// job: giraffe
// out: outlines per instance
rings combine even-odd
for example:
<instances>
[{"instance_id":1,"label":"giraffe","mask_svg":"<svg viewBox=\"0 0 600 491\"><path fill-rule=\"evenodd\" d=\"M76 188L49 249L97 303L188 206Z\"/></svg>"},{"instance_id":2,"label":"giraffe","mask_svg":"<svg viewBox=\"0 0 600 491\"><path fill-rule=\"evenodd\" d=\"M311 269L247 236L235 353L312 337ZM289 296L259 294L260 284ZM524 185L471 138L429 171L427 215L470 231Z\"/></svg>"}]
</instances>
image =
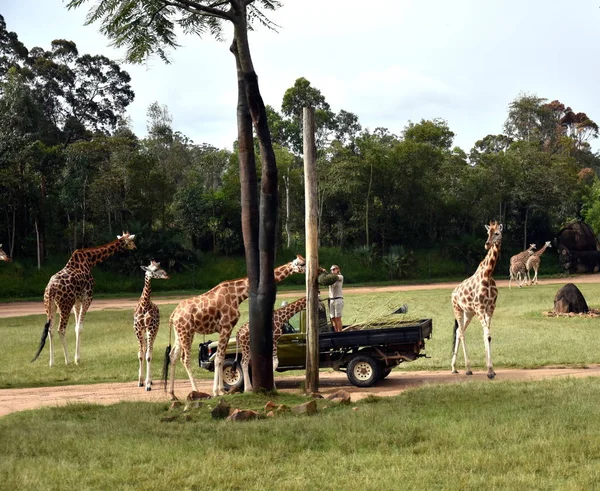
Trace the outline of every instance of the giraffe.
<instances>
[{"instance_id":1,"label":"giraffe","mask_svg":"<svg viewBox=\"0 0 600 491\"><path fill-rule=\"evenodd\" d=\"M204 334L219 333L219 338L215 363L215 372L213 386L213 396L224 394L223 380L222 375L225 350L233 328L240 317L239 306L249 295L249 281L247 277L239 279L222 282L204 294L184 300L175 308L169 320L169 339L173 329L175 333L174 349L170 351L170 342L167 350L163 375L166 384L169 365L174 365L170 375L170 391L171 399L177 399L174 392L175 376L175 364L181 352L181 359L190 380L193 391L198 391L190 367L190 357L193 338L195 333ZM296 259L275 269L274 274L277 283L293 273L303 273L305 269L305 260L301 255L297 255Z\"/></svg>"},{"instance_id":2,"label":"giraffe","mask_svg":"<svg viewBox=\"0 0 600 491\"><path fill-rule=\"evenodd\" d=\"M4 252L2 248L2 244L0 244L0 261L10 262L11 260L9 256Z\"/></svg>"},{"instance_id":3,"label":"giraffe","mask_svg":"<svg viewBox=\"0 0 600 491\"><path fill-rule=\"evenodd\" d=\"M152 383L151 372L151 364L154 342L159 328L160 320L159 308L150 300L151 294L151 283L152 279L169 279L168 274L160 267L160 263L152 260L148 266L141 266L141 269L145 271L145 281L142 294L134 312L134 322L133 327L138 340L139 347L138 356L139 363L138 382L139 387L145 386L146 391L150 391ZM143 362L145 357L146 363L146 377L144 383L143 374Z\"/></svg>"},{"instance_id":4,"label":"giraffe","mask_svg":"<svg viewBox=\"0 0 600 491\"><path fill-rule=\"evenodd\" d=\"M529 248L511 257L510 261L509 274L509 290L511 287L511 281L519 281L519 288L521 287L527 276L526 263L528 258L534 253L534 249L536 248L536 244L530 244Z\"/></svg>"},{"instance_id":5,"label":"giraffe","mask_svg":"<svg viewBox=\"0 0 600 491\"><path fill-rule=\"evenodd\" d=\"M538 284L538 279L537 281L539 267L541 262L541 257L542 255L548 247L551 247L551 241L546 241L543 247L538 251L534 253L527 259L526 264L526 269L527 273L528 285L533 283ZM534 277L532 281L529 274L532 267L534 270Z\"/></svg>"},{"instance_id":6,"label":"giraffe","mask_svg":"<svg viewBox=\"0 0 600 491\"><path fill-rule=\"evenodd\" d=\"M290 318L298 312L306 308L306 297L303 297L274 311L273 316L273 370L275 371L278 366L277 347L279 338L283 335L283 327ZM240 345L242 349L242 357L241 362L244 380L244 392L248 392L252 391L251 379L249 375L250 349L250 338L249 323L245 323L238 332L236 338L237 345Z\"/></svg>"},{"instance_id":7,"label":"giraffe","mask_svg":"<svg viewBox=\"0 0 600 491\"><path fill-rule=\"evenodd\" d=\"M453 373L458 373L456 369L456 360L459 346L462 342L465 361L466 375L472 375L465 342L465 331L473 317L477 315L483 327L483 335L486 352L487 376L492 380L495 376L491 356L491 341L490 326L495 307L498 291L492 275L500 253L503 225L496 222L491 222L486 227L488 234L485 247L488 252L476 271L471 277L465 280L456 287L451 296L455 319L454 330L454 342L451 366Z\"/></svg>"},{"instance_id":8,"label":"giraffe","mask_svg":"<svg viewBox=\"0 0 600 491\"><path fill-rule=\"evenodd\" d=\"M60 315L60 321L58 332L63 348L66 364L69 364L65 334L71 310L75 313L75 327L76 342L74 363L79 365L80 357L80 345L81 335L85 315L93 299L94 278L91 271L94 266L116 253L123 250L132 250L136 248L134 241L135 235L124 232L122 236L117 236L116 240L100 246L75 250L71 256L65 267L51 277L44 292L44 302L47 318L42 335L39 348L32 362L38 358L45 344L47 338L49 338L50 361L48 366L53 366L54 362L53 339L53 321L57 309Z\"/></svg>"}]
</instances>

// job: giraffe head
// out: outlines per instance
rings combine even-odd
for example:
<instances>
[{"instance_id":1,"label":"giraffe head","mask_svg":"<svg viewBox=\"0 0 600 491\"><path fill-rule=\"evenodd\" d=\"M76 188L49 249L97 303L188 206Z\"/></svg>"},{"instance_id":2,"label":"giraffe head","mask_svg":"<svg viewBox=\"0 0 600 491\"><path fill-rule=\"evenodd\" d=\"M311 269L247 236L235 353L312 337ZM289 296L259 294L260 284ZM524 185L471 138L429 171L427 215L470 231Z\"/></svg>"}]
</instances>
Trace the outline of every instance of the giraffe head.
<instances>
[{"instance_id":1,"label":"giraffe head","mask_svg":"<svg viewBox=\"0 0 600 491\"><path fill-rule=\"evenodd\" d=\"M537 247L536 244L532 243L529 247L528 250L529 256L533 255L536 248Z\"/></svg>"},{"instance_id":2,"label":"giraffe head","mask_svg":"<svg viewBox=\"0 0 600 491\"><path fill-rule=\"evenodd\" d=\"M0 244L0 261L4 261L9 262L11 261L10 257L4 252L2 248L2 244Z\"/></svg>"},{"instance_id":3,"label":"giraffe head","mask_svg":"<svg viewBox=\"0 0 600 491\"><path fill-rule=\"evenodd\" d=\"M305 271L306 266L306 262L304 258L299 254L298 254L294 260L290 263L292 269L292 273L304 273Z\"/></svg>"},{"instance_id":4,"label":"giraffe head","mask_svg":"<svg viewBox=\"0 0 600 491\"><path fill-rule=\"evenodd\" d=\"M118 241L119 240L120 244L123 249L134 250L136 249L136 246L134 242L135 235L128 232L123 232L123 235L117 236Z\"/></svg>"},{"instance_id":5,"label":"giraffe head","mask_svg":"<svg viewBox=\"0 0 600 491\"><path fill-rule=\"evenodd\" d=\"M503 225L495 221L490 221L490 224L485 226L488 233L488 237L485 244L485 249L488 250L494 245L499 245L501 244Z\"/></svg>"},{"instance_id":6,"label":"giraffe head","mask_svg":"<svg viewBox=\"0 0 600 491\"><path fill-rule=\"evenodd\" d=\"M146 271L146 277L154 279L170 279L166 271L160 267L160 263L153 260L152 259L149 266L140 266L142 270Z\"/></svg>"},{"instance_id":7,"label":"giraffe head","mask_svg":"<svg viewBox=\"0 0 600 491\"><path fill-rule=\"evenodd\" d=\"M546 241L545 244L546 247L550 247L551 249L552 245L551 247L551 243L550 241Z\"/></svg>"}]
</instances>

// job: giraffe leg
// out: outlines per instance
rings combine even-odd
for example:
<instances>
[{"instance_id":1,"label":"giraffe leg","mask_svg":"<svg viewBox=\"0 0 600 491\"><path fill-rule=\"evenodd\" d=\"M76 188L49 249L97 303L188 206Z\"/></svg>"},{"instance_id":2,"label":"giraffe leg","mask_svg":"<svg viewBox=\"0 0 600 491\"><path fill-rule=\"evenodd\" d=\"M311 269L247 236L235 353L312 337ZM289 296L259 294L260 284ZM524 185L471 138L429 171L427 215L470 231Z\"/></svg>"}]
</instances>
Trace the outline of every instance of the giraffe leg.
<instances>
[{"instance_id":1,"label":"giraffe leg","mask_svg":"<svg viewBox=\"0 0 600 491\"><path fill-rule=\"evenodd\" d=\"M242 358L241 363L244 380L244 392L251 392L253 388L251 380L249 373L250 351L249 344L249 333L247 330L239 333L238 338L239 342L242 347Z\"/></svg>"},{"instance_id":2,"label":"giraffe leg","mask_svg":"<svg viewBox=\"0 0 600 491\"><path fill-rule=\"evenodd\" d=\"M538 268L534 268L534 278L533 280L536 285L538 284Z\"/></svg>"},{"instance_id":3,"label":"giraffe leg","mask_svg":"<svg viewBox=\"0 0 600 491\"><path fill-rule=\"evenodd\" d=\"M51 309L51 312L48 318L50 323L48 332L49 348L50 355L49 356L49 366L52 367L54 363L54 354L53 337L54 331L55 313L56 307L53 305Z\"/></svg>"},{"instance_id":4,"label":"giraffe leg","mask_svg":"<svg viewBox=\"0 0 600 491\"><path fill-rule=\"evenodd\" d=\"M171 396L171 400L177 400L174 390L175 380L175 370L178 357L179 358L181 347L180 349L180 344L179 339L176 332L175 334L175 339L174 346L169 356L170 356L171 373L170 374L170 390L169 392Z\"/></svg>"},{"instance_id":5,"label":"giraffe leg","mask_svg":"<svg viewBox=\"0 0 600 491\"><path fill-rule=\"evenodd\" d=\"M75 310L76 322L75 331L76 337L75 356L74 361L77 366L80 361L80 350L81 336L83 329L84 318L92 300L91 298L87 297L82 302L75 306Z\"/></svg>"},{"instance_id":6,"label":"giraffe leg","mask_svg":"<svg viewBox=\"0 0 600 491\"><path fill-rule=\"evenodd\" d=\"M138 342L138 362L139 366L138 373L138 387L143 387L143 356L145 351L144 332L143 326L136 320L134 322L134 326L135 332Z\"/></svg>"},{"instance_id":7,"label":"giraffe leg","mask_svg":"<svg viewBox=\"0 0 600 491\"><path fill-rule=\"evenodd\" d=\"M485 314L480 316L480 320L482 324L483 328L483 332L484 344L486 352L487 375L489 379L493 379L496 375L493 369L492 359L491 354L491 323L491 315Z\"/></svg>"},{"instance_id":8,"label":"giraffe leg","mask_svg":"<svg viewBox=\"0 0 600 491\"><path fill-rule=\"evenodd\" d=\"M197 388L192 372L190 363L191 357L191 339L187 338L181 344L181 360L187 373L192 387L192 391L197 392Z\"/></svg>"},{"instance_id":9,"label":"giraffe leg","mask_svg":"<svg viewBox=\"0 0 600 491\"><path fill-rule=\"evenodd\" d=\"M59 338L62 344L65 360L65 364L69 364L69 360L66 341L65 335L70 313L72 306L68 306L68 310L66 307L59 309L60 317L58 332ZM51 348L51 366L53 363L53 352ZM51 345L52 347L52 340Z\"/></svg>"},{"instance_id":10,"label":"giraffe leg","mask_svg":"<svg viewBox=\"0 0 600 491\"><path fill-rule=\"evenodd\" d=\"M470 364L470 360L468 356L466 343L465 338L465 333L467 328L473 317L473 313L464 312L462 319L462 327L458 333L458 339L462 345L464 358L465 362L465 375L472 375L472 372ZM456 348L458 349L458 345ZM460 327L460 321L459 324Z\"/></svg>"},{"instance_id":11,"label":"giraffe leg","mask_svg":"<svg viewBox=\"0 0 600 491\"><path fill-rule=\"evenodd\" d=\"M154 329L148 332L147 346L146 357L146 371L145 390L150 392L152 384L151 366L153 351L153 346L154 342L157 332L158 331Z\"/></svg>"},{"instance_id":12,"label":"giraffe leg","mask_svg":"<svg viewBox=\"0 0 600 491\"><path fill-rule=\"evenodd\" d=\"M219 349L218 348L215 360L214 376L213 389L213 396L223 395L225 393L224 389L222 371L223 373L224 358Z\"/></svg>"}]
</instances>

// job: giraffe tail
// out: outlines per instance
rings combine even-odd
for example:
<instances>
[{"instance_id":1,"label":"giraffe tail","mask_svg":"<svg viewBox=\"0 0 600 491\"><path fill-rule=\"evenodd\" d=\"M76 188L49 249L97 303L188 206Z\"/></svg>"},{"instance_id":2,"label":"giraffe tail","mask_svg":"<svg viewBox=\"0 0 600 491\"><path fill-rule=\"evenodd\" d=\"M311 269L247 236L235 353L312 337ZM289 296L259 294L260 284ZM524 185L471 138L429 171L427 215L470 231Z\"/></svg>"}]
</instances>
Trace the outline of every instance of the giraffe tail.
<instances>
[{"instance_id":1,"label":"giraffe tail","mask_svg":"<svg viewBox=\"0 0 600 491\"><path fill-rule=\"evenodd\" d=\"M452 351L452 355L454 355L456 344L458 327L458 322L455 318L454 329L453 340Z\"/></svg>"},{"instance_id":2,"label":"giraffe tail","mask_svg":"<svg viewBox=\"0 0 600 491\"><path fill-rule=\"evenodd\" d=\"M50 319L45 323L41 338L39 347L36 354L32 360L30 361L33 362L37 360L45 345L49 332L51 320Z\"/></svg>"},{"instance_id":3,"label":"giraffe tail","mask_svg":"<svg viewBox=\"0 0 600 491\"><path fill-rule=\"evenodd\" d=\"M166 392L167 388L170 357L172 346L171 342L172 336L172 318L169 318L169 343L165 351L165 356L163 364L162 378L164 383L164 391Z\"/></svg>"}]
</instances>

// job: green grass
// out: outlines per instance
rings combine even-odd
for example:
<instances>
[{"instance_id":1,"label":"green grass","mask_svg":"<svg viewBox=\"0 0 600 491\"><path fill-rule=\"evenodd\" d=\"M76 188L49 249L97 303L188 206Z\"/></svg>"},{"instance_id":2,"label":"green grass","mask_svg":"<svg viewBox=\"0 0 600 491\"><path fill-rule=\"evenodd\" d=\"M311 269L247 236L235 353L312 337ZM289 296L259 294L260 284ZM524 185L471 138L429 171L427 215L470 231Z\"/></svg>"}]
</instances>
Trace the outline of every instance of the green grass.
<instances>
[{"instance_id":1,"label":"green grass","mask_svg":"<svg viewBox=\"0 0 600 491\"><path fill-rule=\"evenodd\" d=\"M123 403L111 406L77 405L16 413L0 419L0 441L11 443L0 450L1 489L133 489L301 490L308 489L333 490L430 489L577 490L598 489L600 482L600 378L551 380L532 383L489 381L419 388L393 398L364 400L349 406L332 406L321 400L319 415L310 417L287 414L276 418L240 423L211 420L207 404L190 413L168 409L168 403ZM261 408L270 397L244 394L227 397L233 407ZM277 403L293 404L303 400L299 395L274 396ZM173 422L160 421L167 415L177 416Z\"/></svg>"},{"instance_id":2,"label":"green grass","mask_svg":"<svg viewBox=\"0 0 600 491\"><path fill-rule=\"evenodd\" d=\"M0 319L0 332L3 342L3 355L0 359L0 388L59 385L63 384L132 381L137 379L137 341L133 332L131 311L88 312L82 336L81 364L65 366L60 343L55 334L55 365L51 370L48 366L48 342L36 363L29 363L37 349L44 322L44 316L35 316ZM532 368L544 366L582 366L600 362L597 318L550 318L542 316L542 312L552 309L554 295L561 285L541 285L519 289L501 288L492 325L492 352L495 368L510 367ZM388 313L401 304L408 303L410 318L432 317L433 321L433 338L426 343L426 352L429 357L401 365L400 370L449 369L452 346L453 317L450 301L451 288L403 292L345 295L344 324L365 321ZM165 347L168 343L168 318L175 305L160 306L162 320L154 351L153 376L156 381L160 378ZM473 369L483 370L485 360L481 326L475 318L467 330L466 338ZM600 284L581 284L580 288L592 308L599 306L593 302L600 296ZM67 331L67 343L71 360L74 354L74 320L72 315ZM193 365L195 377L210 379L212 374ZM238 327L248 319L248 302L243 302L241 309L242 314ZM178 364L177 377L186 377L182 367ZM194 350L205 337L195 336ZM458 367L462 371L463 359L459 354ZM209 335L205 339L216 339L217 335Z\"/></svg>"}]
</instances>

